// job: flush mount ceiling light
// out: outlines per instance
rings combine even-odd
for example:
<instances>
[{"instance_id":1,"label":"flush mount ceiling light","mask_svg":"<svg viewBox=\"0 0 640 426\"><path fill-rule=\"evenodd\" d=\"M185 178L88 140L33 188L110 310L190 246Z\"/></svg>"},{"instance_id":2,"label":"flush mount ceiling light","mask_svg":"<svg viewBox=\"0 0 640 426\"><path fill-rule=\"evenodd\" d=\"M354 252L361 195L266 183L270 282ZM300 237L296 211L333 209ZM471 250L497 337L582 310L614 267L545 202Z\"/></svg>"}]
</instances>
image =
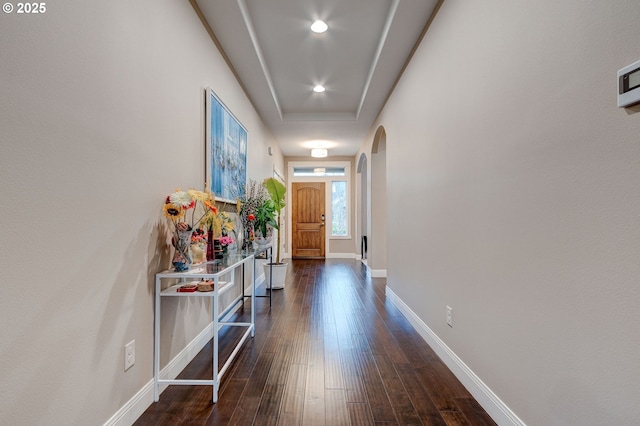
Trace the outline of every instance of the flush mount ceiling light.
<instances>
[{"instance_id":1,"label":"flush mount ceiling light","mask_svg":"<svg viewBox=\"0 0 640 426\"><path fill-rule=\"evenodd\" d=\"M313 89L313 91L317 93L321 93L325 91L326 90L324 86L320 85L316 85Z\"/></svg>"},{"instance_id":2,"label":"flush mount ceiling light","mask_svg":"<svg viewBox=\"0 0 640 426\"><path fill-rule=\"evenodd\" d=\"M328 151L327 149L319 148L315 148L311 150L311 156L315 158L320 158L327 157L328 155Z\"/></svg>"},{"instance_id":3,"label":"flush mount ceiling light","mask_svg":"<svg viewBox=\"0 0 640 426\"><path fill-rule=\"evenodd\" d=\"M328 26L324 21L320 20L317 20L312 23L311 27L310 27L313 32L318 33L323 33L328 30Z\"/></svg>"}]
</instances>

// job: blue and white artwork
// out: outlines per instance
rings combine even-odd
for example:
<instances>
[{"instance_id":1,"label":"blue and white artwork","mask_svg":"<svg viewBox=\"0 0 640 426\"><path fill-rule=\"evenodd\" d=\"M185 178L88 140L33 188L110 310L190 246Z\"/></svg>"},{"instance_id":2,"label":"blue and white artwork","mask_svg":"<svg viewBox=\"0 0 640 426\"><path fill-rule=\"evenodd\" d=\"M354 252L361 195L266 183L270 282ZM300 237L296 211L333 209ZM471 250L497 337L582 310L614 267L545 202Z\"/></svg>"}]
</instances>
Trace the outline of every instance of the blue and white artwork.
<instances>
[{"instance_id":1,"label":"blue and white artwork","mask_svg":"<svg viewBox=\"0 0 640 426\"><path fill-rule=\"evenodd\" d=\"M246 180L247 136L247 131L219 99L212 90L208 88L207 117L208 122L207 135L207 181L210 189L215 195L216 199L233 202L242 194Z\"/></svg>"}]
</instances>

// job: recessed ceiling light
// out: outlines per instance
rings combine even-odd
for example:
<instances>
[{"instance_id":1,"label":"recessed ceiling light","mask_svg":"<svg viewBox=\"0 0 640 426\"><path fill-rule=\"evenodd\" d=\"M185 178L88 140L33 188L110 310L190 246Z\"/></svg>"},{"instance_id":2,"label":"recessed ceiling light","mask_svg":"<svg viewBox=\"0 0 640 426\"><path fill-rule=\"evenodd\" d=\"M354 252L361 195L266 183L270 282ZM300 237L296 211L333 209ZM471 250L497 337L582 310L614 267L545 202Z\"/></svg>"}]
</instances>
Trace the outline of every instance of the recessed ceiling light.
<instances>
[{"instance_id":1,"label":"recessed ceiling light","mask_svg":"<svg viewBox=\"0 0 640 426\"><path fill-rule=\"evenodd\" d=\"M328 26L324 21L320 20L316 20L316 21L312 23L311 27L310 27L313 32L318 33L322 33L328 30Z\"/></svg>"},{"instance_id":2,"label":"recessed ceiling light","mask_svg":"<svg viewBox=\"0 0 640 426\"><path fill-rule=\"evenodd\" d=\"M321 85L316 85L313 89L313 91L317 93L321 93L325 91L325 87Z\"/></svg>"}]
</instances>

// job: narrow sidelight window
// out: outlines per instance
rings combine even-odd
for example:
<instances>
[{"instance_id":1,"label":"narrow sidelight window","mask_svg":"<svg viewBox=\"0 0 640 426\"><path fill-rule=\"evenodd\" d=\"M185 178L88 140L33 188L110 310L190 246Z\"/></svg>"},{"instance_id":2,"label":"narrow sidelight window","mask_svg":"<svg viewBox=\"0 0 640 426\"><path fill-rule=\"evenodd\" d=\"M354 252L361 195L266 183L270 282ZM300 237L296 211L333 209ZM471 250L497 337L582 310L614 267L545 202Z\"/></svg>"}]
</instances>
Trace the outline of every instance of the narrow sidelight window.
<instances>
[{"instance_id":1,"label":"narrow sidelight window","mask_svg":"<svg viewBox=\"0 0 640 426\"><path fill-rule=\"evenodd\" d=\"M332 181L332 231L331 236L348 236L348 223L347 200L347 181Z\"/></svg>"}]
</instances>

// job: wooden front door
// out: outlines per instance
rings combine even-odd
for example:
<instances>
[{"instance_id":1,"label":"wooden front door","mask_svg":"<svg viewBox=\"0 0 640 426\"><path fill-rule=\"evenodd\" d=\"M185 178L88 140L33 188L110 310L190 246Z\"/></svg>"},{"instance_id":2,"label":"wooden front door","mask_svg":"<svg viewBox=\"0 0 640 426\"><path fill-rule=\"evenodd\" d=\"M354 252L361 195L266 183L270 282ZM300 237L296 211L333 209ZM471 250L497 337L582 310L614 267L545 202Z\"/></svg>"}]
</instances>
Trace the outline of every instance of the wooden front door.
<instances>
[{"instance_id":1,"label":"wooden front door","mask_svg":"<svg viewBox=\"0 0 640 426\"><path fill-rule=\"evenodd\" d=\"M325 258L325 183L312 183L294 182L292 185L292 258Z\"/></svg>"}]
</instances>

